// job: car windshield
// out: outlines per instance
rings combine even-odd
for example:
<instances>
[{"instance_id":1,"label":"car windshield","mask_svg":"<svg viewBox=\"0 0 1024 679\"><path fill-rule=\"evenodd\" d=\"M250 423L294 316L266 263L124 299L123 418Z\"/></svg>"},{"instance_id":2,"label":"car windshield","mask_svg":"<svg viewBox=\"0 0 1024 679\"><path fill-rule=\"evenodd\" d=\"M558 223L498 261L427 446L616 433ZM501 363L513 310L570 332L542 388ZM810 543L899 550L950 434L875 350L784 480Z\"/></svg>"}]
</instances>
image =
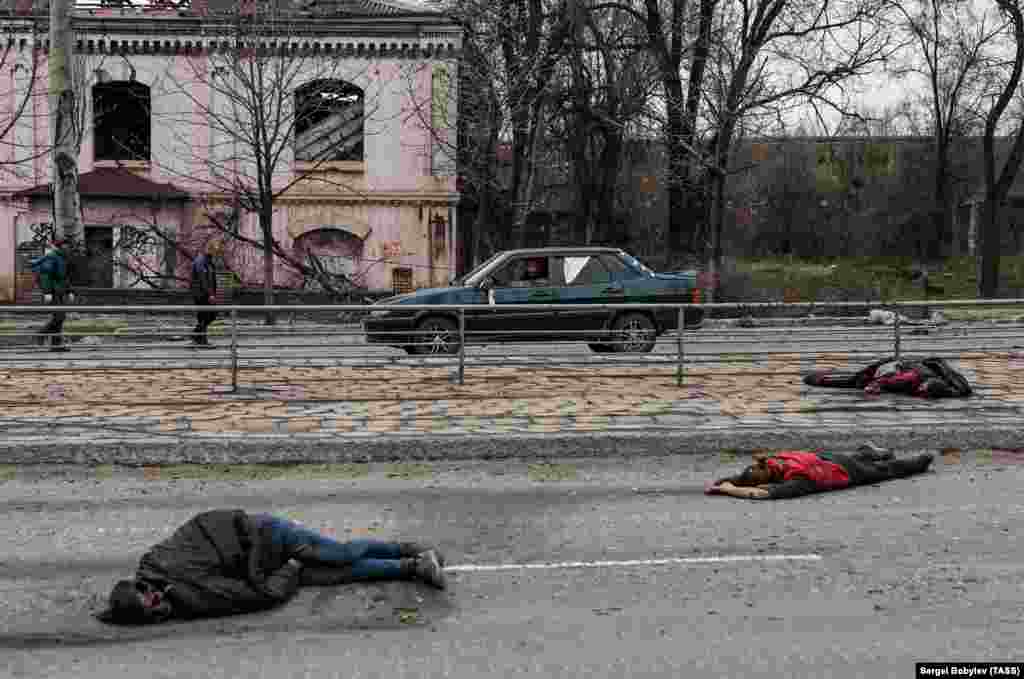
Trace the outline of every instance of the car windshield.
<instances>
[{"instance_id":1,"label":"car windshield","mask_svg":"<svg viewBox=\"0 0 1024 679\"><path fill-rule=\"evenodd\" d=\"M453 280L451 285L456 286L471 286L477 284L476 276L501 256L501 252L493 255L488 259L474 268L469 272Z\"/></svg>"},{"instance_id":2,"label":"car windshield","mask_svg":"<svg viewBox=\"0 0 1024 679\"><path fill-rule=\"evenodd\" d=\"M642 272L649 274L654 274L654 271L644 264L637 258L625 252L620 250L619 255L632 267Z\"/></svg>"}]
</instances>

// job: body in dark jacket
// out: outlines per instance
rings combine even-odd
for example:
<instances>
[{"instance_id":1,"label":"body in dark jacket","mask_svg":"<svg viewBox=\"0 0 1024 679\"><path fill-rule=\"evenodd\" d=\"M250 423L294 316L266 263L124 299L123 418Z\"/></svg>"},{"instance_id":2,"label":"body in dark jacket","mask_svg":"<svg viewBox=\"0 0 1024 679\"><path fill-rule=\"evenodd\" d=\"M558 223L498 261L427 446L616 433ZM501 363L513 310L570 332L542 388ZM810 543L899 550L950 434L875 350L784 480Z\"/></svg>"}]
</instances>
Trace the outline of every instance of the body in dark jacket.
<instances>
[{"instance_id":1,"label":"body in dark jacket","mask_svg":"<svg viewBox=\"0 0 1024 679\"><path fill-rule=\"evenodd\" d=\"M926 398L968 397L972 395L972 390L967 380L941 357L931 357L918 360L908 359L897 360L894 355L875 362L854 373L834 370L819 371L805 376L804 383L813 386L860 389L869 394L879 394L883 392L901 393Z\"/></svg>"},{"instance_id":2,"label":"body in dark jacket","mask_svg":"<svg viewBox=\"0 0 1024 679\"><path fill-rule=\"evenodd\" d=\"M319 558L317 541L309 540L305 545L283 540L275 532L275 524L238 509L221 509L198 514L142 556L134 579L118 582L111 594L109 608L97 616L105 622L136 624L160 622L170 618L186 619L222 616L266 610L287 602L302 585L334 585L364 578L353 577L352 563L326 563ZM436 563L436 553L417 543L391 543L396 557L403 557L400 572L411 577L421 577ZM436 580L444 574L426 573ZM344 547L324 538L322 542ZM278 526L287 522L277 519Z\"/></svg>"},{"instance_id":3,"label":"body in dark jacket","mask_svg":"<svg viewBox=\"0 0 1024 679\"><path fill-rule=\"evenodd\" d=\"M707 494L723 494L752 499L782 499L854 486L871 484L926 472L934 457L926 454L907 459L897 459L889 452L864 448L853 455L823 452L787 451L759 460L738 475L716 481L707 488Z\"/></svg>"}]
</instances>

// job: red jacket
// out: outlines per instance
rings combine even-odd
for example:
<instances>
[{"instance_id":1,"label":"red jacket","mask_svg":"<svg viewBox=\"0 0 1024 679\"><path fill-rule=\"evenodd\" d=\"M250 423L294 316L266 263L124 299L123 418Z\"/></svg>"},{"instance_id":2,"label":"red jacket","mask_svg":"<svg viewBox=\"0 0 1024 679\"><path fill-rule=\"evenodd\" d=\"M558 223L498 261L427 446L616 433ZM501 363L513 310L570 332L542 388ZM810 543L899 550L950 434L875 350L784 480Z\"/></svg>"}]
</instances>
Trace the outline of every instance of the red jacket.
<instances>
[{"instance_id":1,"label":"red jacket","mask_svg":"<svg viewBox=\"0 0 1024 679\"><path fill-rule=\"evenodd\" d=\"M849 487L850 479L846 470L838 464L819 458L816 453L803 451L784 451L773 456L765 461L772 470L782 470L783 480L787 481L797 478L803 478L813 481L820 490L829 490Z\"/></svg>"}]
</instances>

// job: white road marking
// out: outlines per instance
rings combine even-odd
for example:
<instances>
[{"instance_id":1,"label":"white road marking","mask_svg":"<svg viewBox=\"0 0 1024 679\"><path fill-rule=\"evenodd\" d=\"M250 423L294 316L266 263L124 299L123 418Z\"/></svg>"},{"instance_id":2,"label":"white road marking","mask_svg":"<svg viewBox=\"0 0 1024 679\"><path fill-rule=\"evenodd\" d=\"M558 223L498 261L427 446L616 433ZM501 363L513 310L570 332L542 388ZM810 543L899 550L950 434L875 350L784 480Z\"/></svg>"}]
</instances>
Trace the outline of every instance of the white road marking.
<instances>
[{"instance_id":1,"label":"white road marking","mask_svg":"<svg viewBox=\"0 0 1024 679\"><path fill-rule=\"evenodd\" d=\"M465 564L445 567L446 572L483 572L521 570L548 570L614 567L636 567L670 565L689 565L758 562L801 561L821 561L823 557L816 554L787 555L777 554L775 555L733 555L706 557L682 557L658 559L608 561L555 562L549 563L501 564Z\"/></svg>"}]
</instances>

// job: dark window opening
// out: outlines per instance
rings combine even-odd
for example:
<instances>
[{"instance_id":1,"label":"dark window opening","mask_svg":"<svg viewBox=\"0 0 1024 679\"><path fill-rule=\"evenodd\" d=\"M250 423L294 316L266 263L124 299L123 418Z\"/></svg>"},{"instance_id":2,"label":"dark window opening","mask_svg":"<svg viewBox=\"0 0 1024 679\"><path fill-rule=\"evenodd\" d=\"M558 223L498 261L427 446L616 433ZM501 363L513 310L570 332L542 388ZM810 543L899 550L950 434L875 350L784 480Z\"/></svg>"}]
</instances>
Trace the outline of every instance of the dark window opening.
<instances>
[{"instance_id":1,"label":"dark window opening","mask_svg":"<svg viewBox=\"0 0 1024 679\"><path fill-rule=\"evenodd\" d=\"M149 160L151 151L150 87L136 82L113 82L98 84L93 87L94 129L94 160Z\"/></svg>"},{"instance_id":2,"label":"dark window opening","mask_svg":"<svg viewBox=\"0 0 1024 679\"><path fill-rule=\"evenodd\" d=\"M413 291L413 273L411 268L396 268L392 270L392 284L394 294L404 294Z\"/></svg>"},{"instance_id":3,"label":"dark window opening","mask_svg":"<svg viewBox=\"0 0 1024 679\"><path fill-rule=\"evenodd\" d=\"M346 82L335 80L318 80L300 87L295 93L295 160L311 162L330 161L362 161L364 156L364 92L359 88Z\"/></svg>"}]
</instances>

